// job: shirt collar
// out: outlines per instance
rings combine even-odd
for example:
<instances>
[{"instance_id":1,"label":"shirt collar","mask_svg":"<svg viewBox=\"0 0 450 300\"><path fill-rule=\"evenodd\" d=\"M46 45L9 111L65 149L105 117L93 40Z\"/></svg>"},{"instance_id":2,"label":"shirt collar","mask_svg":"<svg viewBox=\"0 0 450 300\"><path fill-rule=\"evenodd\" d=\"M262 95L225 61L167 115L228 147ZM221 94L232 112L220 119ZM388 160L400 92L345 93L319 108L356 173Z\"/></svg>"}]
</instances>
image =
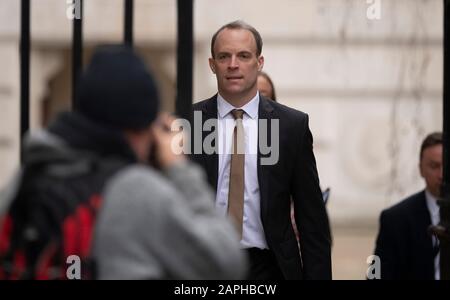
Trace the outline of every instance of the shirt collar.
<instances>
[{"instance_id":1,"label":"shirt collar","mask_svg":"<svg viewBox=\"0 0 450 300\"><path fill-rule=\"evenodd\" d=\"M429 211L431 215L438 215L439 213L439 206L437 203L437 199L427 190L425 190L425 193L427 205Z\"/></svg>"},{"instance_id":2,"label":"shirt collar","mask_svg":"<svg viewBox=\"0 0 450 300\"><path fill-rule=\"evenodd\" d=\"M218 112L219 117L222 119L234 109L242 109L250 118L255 119L258 117L259 97L259 91L258 91L255 97L251 99L248 103L243 106L239 108L237 108L232 105L219 94L218 94L217 98Z\"/></svg>"}]
</instances>

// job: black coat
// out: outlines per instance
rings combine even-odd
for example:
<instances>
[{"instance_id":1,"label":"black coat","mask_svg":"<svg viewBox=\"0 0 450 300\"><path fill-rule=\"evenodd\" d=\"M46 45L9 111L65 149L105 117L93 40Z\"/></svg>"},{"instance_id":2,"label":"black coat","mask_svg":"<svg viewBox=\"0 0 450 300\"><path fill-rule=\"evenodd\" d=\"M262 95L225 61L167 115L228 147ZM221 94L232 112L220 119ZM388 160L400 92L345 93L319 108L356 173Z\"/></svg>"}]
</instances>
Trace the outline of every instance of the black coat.
<instances>
[{"instance_id":1,"label":"black coat","mask_svg":"<svg viewBox=\"0 0 450 300\"><path fill-rule=\"evenodd\" d=\"M433 248L431 236L426 232L431 223L431 217L426 202L425 192L423 191L413 195L390 208L383 211L380 217L380 228L376 243L375 254L379 256L381 261L381 279L434 279L434 261Z\"/></svg>"},{"instance_id":2,"label":"black coat","mask_svg":"<svg viewBox=\"0 0 450 300\"><path fill-rule=\"evenodd\" d=\"M263 155L258 145L258 163L257 167L261 206L261 218L269 248L274 252L278 263L286 279L331 279L331 237L327 213L323 202L312 144L313 140L308 124L308 115L260 96L258 120L268 119L268 142L270 146L271 119L279 119L279 137L280 149L278 162L273 165L261 165L261 158L271 154ZM218 176L218 154L192 154L192 158L206 170L210 184L216 191ZM209 119L217 119L217 95L210 99L194 104L194 111L201 111L203 122ZM301 259L299 254L297 241L290 221L290 202L292 198L294 204L296 221L300 236ZM202 133L203 140L210 132L206 131Z\"/></svg>"}]
</instances>

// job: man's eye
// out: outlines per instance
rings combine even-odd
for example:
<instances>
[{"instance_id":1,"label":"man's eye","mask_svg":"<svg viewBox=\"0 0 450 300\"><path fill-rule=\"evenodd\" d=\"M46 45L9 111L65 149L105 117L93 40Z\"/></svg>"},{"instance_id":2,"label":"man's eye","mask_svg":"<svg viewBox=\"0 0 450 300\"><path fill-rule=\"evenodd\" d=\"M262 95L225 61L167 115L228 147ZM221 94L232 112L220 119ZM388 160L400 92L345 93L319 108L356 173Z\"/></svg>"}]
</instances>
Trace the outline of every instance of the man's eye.
<instances>
[{"instance_id":1,"label":"man's eye","mask_svg":"<svg viewBox=\"0 0 450 300\"><path fill-rule=\"evenodd\" d=\"M250 54L248 53L241 53L239 56L242 58L246 59L250 58Z\"/></svg>"}]
</instances>

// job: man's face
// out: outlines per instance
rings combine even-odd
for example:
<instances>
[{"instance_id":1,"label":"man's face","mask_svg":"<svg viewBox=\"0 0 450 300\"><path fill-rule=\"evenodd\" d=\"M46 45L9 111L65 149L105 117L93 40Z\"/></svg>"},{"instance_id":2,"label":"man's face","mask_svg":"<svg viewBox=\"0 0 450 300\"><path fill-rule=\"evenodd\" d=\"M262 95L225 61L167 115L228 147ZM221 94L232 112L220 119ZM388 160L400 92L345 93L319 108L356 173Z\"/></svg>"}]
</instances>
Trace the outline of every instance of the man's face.
<instances>
[{"instance_id":1,"label":"man's face","mask_svg":"<svg viewBox=\"0 0 450 300\"><path fill-rule=\"evenodd\" d=\"M242 29L225 29L220 32L215 41L214 50L215 57L208 60L212 71L216 74L219 93L226 99L232 101L245 100L250 99L256 95L257 89L257 81L258 73L263 67L264 60L263 56L257 57L257 49L256 42L253 35L250 31Z\"/></svg>"},{"instance_id":2,"label":"man's face","mask_svg":"<svg viewBox=\"0 0 450 300\"><path fill-rule=\"evenodd\" d=\"M443 168L442 163L442 150L443 148L441 144L440 144L426 148L423 152L422 157L420 163L420 171L421 175L425 180L427 189L432 195L436 197L440 197L440 189L442 182L442 172Z\"/></svg>"}]
</instances>

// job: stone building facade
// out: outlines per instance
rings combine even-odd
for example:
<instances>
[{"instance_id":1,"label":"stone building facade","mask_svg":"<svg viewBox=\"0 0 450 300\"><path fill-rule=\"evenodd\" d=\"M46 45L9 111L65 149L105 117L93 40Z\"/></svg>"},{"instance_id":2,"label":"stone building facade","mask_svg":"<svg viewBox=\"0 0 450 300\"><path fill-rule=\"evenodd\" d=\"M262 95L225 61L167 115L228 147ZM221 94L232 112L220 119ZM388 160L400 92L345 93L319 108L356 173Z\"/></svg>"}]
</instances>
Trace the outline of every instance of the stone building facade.
<instances>
[{"instance_id":1,"label":"stone building facade","mask_svg":"<svg viewBox=\"0 0 450 300\"><path fill-rule=\"evenodd\" d=\"M418 153L421 140L428 132L442 129L443 39L443 8L440 0L195 0L194 18L195 24L194 99L201 100L215 94L215 79L208 66L211 35L223 24L238 19L247 21L259 30L264 40L265 71L272 75L280 102L308 113L313 134L315 151L322 187L332 187L328 209L332 223L374 228L381 210L424 186L418 172ZM31 97L31 123L33 128L43 126L59 111L70 108L71 82L71 45L72 23L67 17L67 0L32 0ZM20 0L0 0L0 187L5 184L19 163L19 56ZM156 75L162 91L164 109L173 110L176 80L176 0L135 0L135 46L145 57ZM121 42L123 34L123 0L85 0L84 23L85 63L96 44Z\"/></svg>"}]
</instances>

